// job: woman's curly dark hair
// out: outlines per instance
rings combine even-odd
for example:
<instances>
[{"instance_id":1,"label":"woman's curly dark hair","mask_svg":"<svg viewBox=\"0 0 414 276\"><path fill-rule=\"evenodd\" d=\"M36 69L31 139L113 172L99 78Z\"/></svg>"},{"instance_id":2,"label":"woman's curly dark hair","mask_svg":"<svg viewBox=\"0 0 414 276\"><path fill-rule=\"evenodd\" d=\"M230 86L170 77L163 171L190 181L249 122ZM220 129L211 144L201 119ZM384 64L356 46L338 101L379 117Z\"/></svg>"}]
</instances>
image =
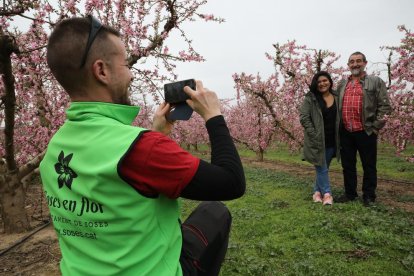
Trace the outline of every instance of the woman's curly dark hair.
<instances>
[{"instance_id":1,"label":"woman's curly dark hair","mask_svg":"<svg viewBox=\"0 0 414 276\"><path fill-rule=\"evenodd\" d=\"M329 92L333 93L332 92L333 88L333 82L331 77L329 73L325 71L320 71L314 75L312 79L311 83L309 87L310 88L310 92L314 94L322 111L324 111L326 108L326 104L322 97L322 95L318 90L318 81L319 77L324 76L328 79L330 83Z\"/></svg>"}]
</instances>

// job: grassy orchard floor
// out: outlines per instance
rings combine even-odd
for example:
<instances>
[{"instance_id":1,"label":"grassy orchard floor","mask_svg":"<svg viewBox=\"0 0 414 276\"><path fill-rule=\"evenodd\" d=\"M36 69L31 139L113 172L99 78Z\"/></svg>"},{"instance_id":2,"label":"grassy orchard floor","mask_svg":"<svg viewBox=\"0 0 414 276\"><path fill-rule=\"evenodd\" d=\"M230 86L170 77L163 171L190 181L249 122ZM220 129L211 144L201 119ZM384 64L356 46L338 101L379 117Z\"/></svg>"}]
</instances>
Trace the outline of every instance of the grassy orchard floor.
<instances>
[{"instance_id":1,"label":"grassy orchard floor","mask_svg":"<svg viewBox=\"0 0 414 276\"><path fill-rule=\"evenodd\" d=\"M414 163L409 163L403 158L395 156L395 149L391 146L380 144L378 146L377 169L378 176L384 178L409 181L414 182ZM278 161L304 166L313 167L312 165L307 162L301 160L301 153L293 153L289 152L286 146L282 144L283 145L276 145L276 149L272 149L265 153L265 160ZM255 156L254 152L241 148L239 152L241 157L247 157L254 158ZM331 169L334 170L342 171L341 164L334 159L331 163ZM410 146L403 154L406 156L412 156L414 153L414 146ZM358 156L357 167L358 173L362 172L362 167Z\"/></svg>"},{"instance_id":2,"label":"grassy orchard floor","mask_svg":"<svg viewBox=\"0 0 414 276\"><path fill-rule=\"evenodd\" d=\"M240 199L226 203L233 214L233 225L228 252L221 275L372 275L414 275L414 214L378 204L370 208L364 208L360 202L324 206L311 202L310 197L312 190L311 179L305 179L274 170L245 166L247 189L245 196ZM388 155L389 148L381 148L378 164L380 175L385 177L413 181L414 165L404 162L398 162L396 158ZM291 161L293 166L297 161L295 157L286 152L277 151L264 156L268 159ZM194 208L196 202L183 200L184 218ZM251 154L246 151L241 151L243 157ZM334 188L334 193L339 193L338 188Z\"/></svg>"},{"instance_id":3,"label":"grassy orchard floor","mask_svg":"<svg viewBox=\"0 0 414 276\"><path fill-rule=\"evenodd\" d=\"M232 212L233 224L228 252L222 271L221 276L269 275L414 275L414 165L396 158L390 148L381 145L378 166L379 177L404 180L412 183L391 183L383 180L379 186L380 203L374 207L366 208L359 202L326 206L312 203L310 199L314 174L311 166L300 160L299 154L291 154L283 148L271 151L265 155L266 163L249 162L249 157L254 157L254 153L244 150L239 151L243 157L247 184L246 194L240 199L226 203ZM0 275L60 275L58 266L60 253L56 236L52 226L48 226L0 257ZM31 185L28 191L28 209L31 214L32 223L37 224L48 217L42 191L39 185ZM11 235L0 234L0 252L27 234ZM334 195L341 192L340 168L334 160L331 174L335 177L336 184L333 188ZM183 200L183 217L184 219L198 202ZM209 159L206 146L200 152L194 152L204 158ZM339 170L336 174L332 170Z\"/></svg>"}]
</instances>

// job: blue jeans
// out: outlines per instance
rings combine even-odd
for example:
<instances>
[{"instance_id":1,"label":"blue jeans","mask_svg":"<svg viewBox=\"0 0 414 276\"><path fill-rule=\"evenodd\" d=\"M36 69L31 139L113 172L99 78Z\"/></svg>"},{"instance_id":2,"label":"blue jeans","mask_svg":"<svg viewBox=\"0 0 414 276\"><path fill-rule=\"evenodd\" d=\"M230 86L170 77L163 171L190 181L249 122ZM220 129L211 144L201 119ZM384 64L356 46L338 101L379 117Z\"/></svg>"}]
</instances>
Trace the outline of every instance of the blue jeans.
<instances>
[{"instance_id":1,"label":"blue jeans","mask_svg":"<svg viewBox=\"0 0 414 276\"><path fill-rule=\"evenodd\" d=\"M326 193L330 193L331 195L331 190L330 185L328 171L329 173L329 166L333 157L334 157L335 153L335 147L330 147L332 148L326 148L325 151L325 159L326 161L325 165L321 166L315 166L316 173L316 177L314 189L314 192L319 192L323 195L322 196Z\"/></svg>"}]
</instances>

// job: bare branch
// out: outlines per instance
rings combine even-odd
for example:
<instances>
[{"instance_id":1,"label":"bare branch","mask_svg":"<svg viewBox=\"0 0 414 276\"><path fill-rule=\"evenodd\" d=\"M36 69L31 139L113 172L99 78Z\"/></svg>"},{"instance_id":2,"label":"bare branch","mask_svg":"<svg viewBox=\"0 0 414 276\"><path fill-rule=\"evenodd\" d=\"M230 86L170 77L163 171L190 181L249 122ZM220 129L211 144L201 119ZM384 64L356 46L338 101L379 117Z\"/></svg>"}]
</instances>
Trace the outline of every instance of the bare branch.
<instances>
[{"instance_id":1,"label":"bare branch","mask_svg":"<svg viewBox=\"0 0 414 276\"><path fill-rule=\"evenodd\" d=\"M245 146L250 150L254 151L254 152L256 151L250 144L239 139L235 137L232 137L233 140L237 143L241 144Z\"/></svg>"},{"instance_id":2,"label":"bare branch","mask_svg":"<svg viewBox=\"0 0 414 276\"><path fill-rule=\"evenodd\" d=\"M164 28L161 34L155 36L150 45L149 45L137 55L133 55L130 57L128 62L130 66L133 66L140 58L148 56L150 53L152 51L158 47L160 47L170 31L175 27L176 27L178 18L174 5L175 1L167 0L166 0L167 6L167 10L169 11L170 15L170 16L164 26Z\"/></svg>"},{"instance_id":3,"label":"bare branch","mask_svg":"<svg viewBox=\"0 0 414 276\"><path fill-rule=\"evenodd\" d=\"M18 7L13 9L8 10L4 9L5 8L1 9L0 10L0 16L11 16L18 15L25 12L25 11L22 7Z\"/></svg>"},{"instance_id":4,"label":"bare branch","mask_svg":"<svg viewBox=\"0 0 414 276\"><path fill-rule=\"evenodd\" d=\"M21 51L19 54L21 55L28 54L35 51L42 49L47 47L47 45L42 45L44 46L36 47L38 48L29 49L25 51Z\"/></svg>"},{"instance_id":5,"label":"bare branch","mask_svg":"<svg viewBox=\"0 0 414 276\"><path fill-rule=\"evenodd\" d=\"M7 1L3 0L3 7L0 8L0 16L12 16L19 15L32 8L36 1L20 0L11 0Z\"/></svg>"},{"instance_id":6,"label":"bare branch","mask_svg":"<svg viewBox=\"0 0 414 276\"><path fill-rule=\"evenodd\" d=\"M45 150L39 154L30 161L18 169L18 178L21 179L33 172L39 165L43 158L45 154L46 150Z\"/></svg>"}]
</instances>

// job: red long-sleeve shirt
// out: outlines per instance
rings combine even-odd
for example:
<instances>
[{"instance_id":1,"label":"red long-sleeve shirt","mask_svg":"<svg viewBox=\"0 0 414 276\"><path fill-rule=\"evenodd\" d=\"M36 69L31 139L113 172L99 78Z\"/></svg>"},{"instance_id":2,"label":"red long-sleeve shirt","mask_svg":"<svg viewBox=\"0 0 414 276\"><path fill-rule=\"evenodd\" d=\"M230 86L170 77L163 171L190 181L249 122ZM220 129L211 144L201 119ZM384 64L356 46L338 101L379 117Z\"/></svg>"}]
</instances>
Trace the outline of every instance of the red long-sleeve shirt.
<instances>
[{"instance_id":1,"label":"red long-sleeve shirt","mask_svg":"<svg viewBox=\"0 0 414 276\"><path fill-rule=\"evenodd\" d=\"M209 134L211 147L211 163L201 160L180 148L178 144L162 134L152 131L143 133L122 160L119 165L119 174L124 180L141 194L148 197L156 197L161 193L170 198L182 197L197 200L228 200L242 196L245 191L245 179L242 164L225 122L223 116L216 116L206 121L206 127Z\"/></svg>"},{"instance_id":2,"label":"red long-sleeve shirt","mask_svg":"<svg viewBox=\"0 0 414 276\"><path fill-rule=\"evenodd\" d=\"M143 134L138 140L124 159L120 168L120 172L137 191L144 195L149 197L156 196L161 193L171 198L177 198L181 192L192 179L198 167L200 160L182 149L177 143L160 133L151 131Z\"/></svg>"},{"instance_id":3,"label":"red long-sleeve shirt","mask_svg":"<svg viewBox=\"0 0 414 276\"><path fill-rule=\"evenodd\" d=\"M362 122L363 89L360 81L355 81L349 78L346 86L343 100L342 111L342 117L344 126L348 131L353 132L360 131L364 129Z\"/></svg>"}]
</instances>

